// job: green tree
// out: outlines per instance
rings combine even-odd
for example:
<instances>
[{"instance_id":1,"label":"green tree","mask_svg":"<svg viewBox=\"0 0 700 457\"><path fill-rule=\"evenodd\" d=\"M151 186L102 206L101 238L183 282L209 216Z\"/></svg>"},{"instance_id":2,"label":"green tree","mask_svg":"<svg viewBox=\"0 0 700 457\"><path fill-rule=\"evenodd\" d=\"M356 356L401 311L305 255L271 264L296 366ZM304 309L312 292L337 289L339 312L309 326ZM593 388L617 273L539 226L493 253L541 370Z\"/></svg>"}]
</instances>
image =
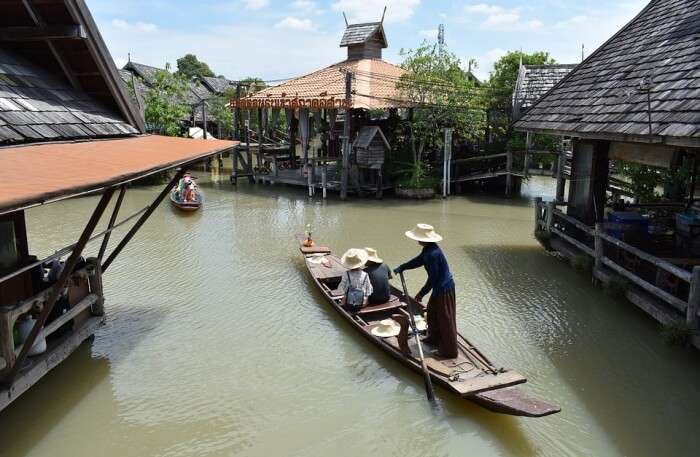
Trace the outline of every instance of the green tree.
<instances>
[{"instance_id":1,"label":"green tree","mask_svg":"<svg viewBox=\"0 0 700 457\"><path fill-rule=\"evenodd\" d=\"M181 132L181 122L190 112L190 107L183 103L185 93L188 89L188 82L184 77L170 72L170 65L166 63L166 69L156 72L153 85L145 92L145 120L150 131L154 131L167 136L179 136Z\"/></svg>"},{"instance_id":2,"label":"green tree","mask_svg":"<svg viewBox=\"0 0 700 457\"><path fill-rule=\"evenodd\" d=\"M199 61L195 54L187 54L181 58L177 59L177 74L184 77L188 80L192 80L196 78L207 77L215 77L215 73L211 69L205 62Z\"/></svg>"},{"instance_id":3,"label":"green tree","mask_svg":"<svg viewBox=\"0 0 700 457\"><path fill-rule=\"evenodd\" d=\"M425 159L426 151L442 149L444 137L444 128L452 128L455 137L470 140L478 139L483 133L485 125L485 101L476 89L475 82L468 72L462 69L461 62L452 52L440 51L437 45L423 42L417 49L400 52L405 59L401 65L406 71L397 85L403 96L415 105L414 118L403 127L407 133L411 160L408 185L421 188L421 181L430 180Z\"/></svg>"}]
</instances>

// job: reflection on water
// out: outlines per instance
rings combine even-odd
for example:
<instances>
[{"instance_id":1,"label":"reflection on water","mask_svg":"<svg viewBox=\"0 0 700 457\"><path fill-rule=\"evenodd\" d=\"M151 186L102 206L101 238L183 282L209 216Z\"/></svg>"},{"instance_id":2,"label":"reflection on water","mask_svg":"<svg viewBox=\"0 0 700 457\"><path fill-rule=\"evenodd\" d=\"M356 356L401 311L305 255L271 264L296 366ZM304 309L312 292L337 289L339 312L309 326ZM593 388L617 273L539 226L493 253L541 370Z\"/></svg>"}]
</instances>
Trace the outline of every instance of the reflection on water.
<instances>
[{"instance_id":1,"label":"reflection on water","mask_svg":"<svg viewBox=\"0 0 700 457\"><path fill-rule=\"evenodd\" d=\"M696 354L663 346L653 321L629 305L613 301L557 259L545 253L531 237L533 218L529 198L506 200L499 197L465 196L422 202L360 200L348 202L308 200L301 189L240 185L235 191L224 179L208 183L200 172L206 203L201 212L185 216L163 205L105 276L109 323L85 346L0 416L2 456L212 456L327 455L622 456L695 455L694 434L700 402L700 369ZM391 266L417 253L417 247L400 234L418 222L433 222L445 237L444 247L457 281L459 328L498 364L526 373L529 393L562 405L563 413L542 419L525 419L496 415L440 392L437 410L425 401L421 380L373 348L331 311L309 281L297 253L292 236L310 222L317 238L338 250L374 245ZM32 250L42 255L78 236L67 215L88 215L96 200L87 197L32 210L28 217ZM124 210L136 210L151 201L157 189L130 189ZM523 188L524 195L553 195L551 178L532 178ZM422 284L423 274L415 270L406 277L413 291Z\"/></svg>"}]
</instances>

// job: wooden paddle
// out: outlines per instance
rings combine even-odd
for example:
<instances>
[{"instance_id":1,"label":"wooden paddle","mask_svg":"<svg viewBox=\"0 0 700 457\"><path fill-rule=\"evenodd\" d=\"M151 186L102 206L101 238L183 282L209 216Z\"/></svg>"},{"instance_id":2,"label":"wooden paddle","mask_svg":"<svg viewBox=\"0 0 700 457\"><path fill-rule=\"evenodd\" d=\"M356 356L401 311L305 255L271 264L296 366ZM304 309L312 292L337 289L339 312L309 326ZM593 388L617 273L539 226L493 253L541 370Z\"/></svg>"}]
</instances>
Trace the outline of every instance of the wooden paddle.
<instances>
[{"instance_id":1,"label":"wooden paddle","mask_svg":"<svg viewBox=\"0 0 700 457\"><path fill-rule=\"evenodd\" d=\"M399 273L401 279L404 295L409 308L410 322L414 335L415 341L418 348L419 356L424 376L424 379L427 397L430 402L434 401L434 392L429 372L425 361L421 342L419 337L419 333L416 326L415 321L413 307L411 304L411 299L407 287L403 272Z\"/></svg>"}]
</instances>

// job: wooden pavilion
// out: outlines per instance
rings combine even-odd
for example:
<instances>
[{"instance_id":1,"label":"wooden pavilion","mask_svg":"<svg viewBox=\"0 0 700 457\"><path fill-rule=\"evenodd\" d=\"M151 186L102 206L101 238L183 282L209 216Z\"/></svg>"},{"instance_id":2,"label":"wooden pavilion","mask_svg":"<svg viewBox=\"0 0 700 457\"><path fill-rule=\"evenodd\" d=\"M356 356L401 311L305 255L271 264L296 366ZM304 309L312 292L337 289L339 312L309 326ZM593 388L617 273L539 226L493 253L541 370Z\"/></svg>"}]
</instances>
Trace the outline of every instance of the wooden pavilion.
<instances>
[{"instance_id":1,"label":"wooden pavilion","mask_svg":"<svg viewBox=\"0 0 700 457\"><path fill-rule=\"evenodd\" d=\"M192 140L146 135L143 120L121 83L119 74L83 0L3 1L3 13L0 17L0 148L4 177L0 192L0 410L5 408L64 360L105 321L102 275L159 205L189 166L232 147L233 142ZM47 258L37 259L27 238L25 210L88 193L101 196L96 207L75 243L57 250ZM117 219L129 183L146 176L177 168L173 178L150 205L121 220ZM117 228L132 222L132 226L111 252L107 251L111 234ZM97 225L116 194L105 230L95 234ZM87 244L100 241L96 256L84 259Z\"/></svg>"},{"instance_id":2,"label":"wooden pavilion","mask_svg":"<svg viewBox=\"0 0 700 457\"><path fill-rule=\"evenodd\" d=\"M238 119L242 119L242 110L249 120L251 112L257 113L258 132L246 130L245 144L241 144L234 158L233 182L243 176L270 182L278 182L308 186L311 195L317 187L323 188L324 197L326 189L339 189L341 198L345 198L350 187L354 190L372 189L380 193L383 186L381 175L383 159L371 164L358 164L352 144L357 134L369 121L369 111L389 110L392 115L397 115L397 109L410 107L397 88L397 83L404 73L403 69L382 59L382 50L388 47L383 22L348 24L339 45L347 48L347 59L314 72L232 101ZM283 110L286 121L284 143L275 138L274 132ZM372 178L359 170L366 165L377 171ZM342 116L343 129L336 128ZM255 167L252 163L254 152L257 160ZM315 137L315 147L309 148Z\"/></svg>"},{"instance_id":3,"label":"wooden pavilion","mask_svg":"<svg viewBox=\"0 0 700 457\"><path fill-rule=\"evenodd\" d=\"M696 178L700 156L700 22L700 0L653 0L631 21L565 77L533 106L514 124L517 130L567 136L573 140L573 153L567 199L563 182L559 182L556 201L536 205L536 231L547 246L567 256L591 260L594 279L608 283L617 277L630 286L625 288L626 297L664 324L683 322L691 329L697 329L700 304L700 212L695 199ZM614 160L657 167L659 182L663 173L673 173L682 168L688 170L693 178L685 185L665 190L665 198L658 202L647 204L619 200L610 168ZM695 334L694 344L700 348L700 338Z\"/></svg>"}]
</instances>

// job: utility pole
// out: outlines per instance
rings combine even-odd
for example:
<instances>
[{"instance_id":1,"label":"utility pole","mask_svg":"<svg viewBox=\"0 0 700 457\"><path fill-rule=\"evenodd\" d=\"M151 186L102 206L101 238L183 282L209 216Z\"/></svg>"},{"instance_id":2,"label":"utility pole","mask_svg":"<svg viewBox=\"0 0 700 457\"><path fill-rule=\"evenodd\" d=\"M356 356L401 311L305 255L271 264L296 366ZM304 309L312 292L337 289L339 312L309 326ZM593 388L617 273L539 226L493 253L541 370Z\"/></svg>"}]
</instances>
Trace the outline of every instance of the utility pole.
<instances>
[{"instance_id":1,"label":"utility pole","mask_svg":"<svg viewBox=\"0 0 700 457\"><path fill-rule=\"evenodd\" d=\"M341 191L340 196L342 200L347 198L348 177L349 169L350 144L351 124L351 98L352 80L353 74L348 71L345 76L345 98L347 105L345 111L343 144L341 178Z\"/></svg>"},{"instance_id":2,"label":"utility pole","mask_svg":"<svg viewBox=\"0 0 700 457\"><path fill-rule=\"evenodd\" d=\"M445 37L444 24L439 24L438 31L438 39L439 51L440 55L442 55L444 46L445 44Z\"/></svg>"},{"instance_id":3,"label":"utility pole","mask_svg":"<svg viewBox=\"0 0 700 457\"><path fill-rule=\"evenodd\" d=\"M236 107L234 111L233 128L233 139L240 141L241 138L240 133L241 111L240 107L241 87L240 81L236 86L236 103L237 101Z\"/></svg>"}]
</instances>

